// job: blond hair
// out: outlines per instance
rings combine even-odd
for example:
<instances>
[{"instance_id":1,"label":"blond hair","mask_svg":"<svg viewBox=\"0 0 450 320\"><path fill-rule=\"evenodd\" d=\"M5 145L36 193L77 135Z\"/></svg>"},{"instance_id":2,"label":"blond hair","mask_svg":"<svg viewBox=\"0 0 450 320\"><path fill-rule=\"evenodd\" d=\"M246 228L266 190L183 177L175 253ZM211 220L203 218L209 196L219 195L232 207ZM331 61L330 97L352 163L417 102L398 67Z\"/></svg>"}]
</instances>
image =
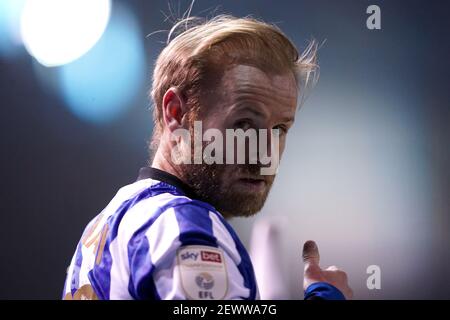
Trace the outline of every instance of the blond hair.
<instances>
[{"instance_id":1,"label":"blond hair","mask_svg":"<svg viewBox=\"0 0 450 320\"><path fill-rule=\"evenodd\" d=\"M198 111L200 107L199 98L202 91L221 76L226 69L237 64L245 64L255 66L268 73L277 74L291 71L294 75L302 97L305 96L306 88L317 81L318 69L316 54L318 45L313 39L300 55L293 43L286 37L278 27L250 17L238 18L228 15L220 15L208 20L195 17L188 17L177 22L169 32L166 46L160 54L155 64L151 94L153 101L155 126L153 132L151 148L156 149L163 128L162 111L162 104L163 96L170 87L174 86L178 88L193 112Z\"/></svg>"}]
</instances>

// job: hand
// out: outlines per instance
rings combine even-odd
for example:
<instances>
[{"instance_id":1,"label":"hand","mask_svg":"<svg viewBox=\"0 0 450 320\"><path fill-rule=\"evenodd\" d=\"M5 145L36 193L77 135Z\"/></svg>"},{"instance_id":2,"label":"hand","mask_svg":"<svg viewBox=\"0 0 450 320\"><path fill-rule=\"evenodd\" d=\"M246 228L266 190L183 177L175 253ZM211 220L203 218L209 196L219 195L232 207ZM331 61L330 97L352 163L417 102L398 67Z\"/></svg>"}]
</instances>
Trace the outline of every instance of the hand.
<instances>
[{"instance_id":1,"label":"hand","mask_svg":"<svg viewBox=\"0 0 450 320\"><path fill-rule=\"evenodd\" d=\"M353 295L352 289L348 285L348 280L347 275L344 271L340 270L335 266L331 266L324 270L319 266L320 258L318 247L314 241L309 240L305 242L303 249L304 273L304 283L303 281L304 291L310 285L317 282L325 282L331 284L342 292L346 299L351 299Z\"/></svg>"}]
</instances>

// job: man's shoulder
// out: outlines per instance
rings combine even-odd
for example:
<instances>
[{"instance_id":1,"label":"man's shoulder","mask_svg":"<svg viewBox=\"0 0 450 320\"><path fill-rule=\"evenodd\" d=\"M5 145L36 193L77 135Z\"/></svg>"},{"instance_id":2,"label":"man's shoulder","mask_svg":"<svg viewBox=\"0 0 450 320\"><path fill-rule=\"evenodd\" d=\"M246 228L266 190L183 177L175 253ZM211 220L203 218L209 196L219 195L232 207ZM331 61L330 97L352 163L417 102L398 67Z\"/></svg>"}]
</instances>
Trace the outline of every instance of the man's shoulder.
<instances>
[{"instance_id":1,"label":"man's shoulder","mask_svg":"<svg viewBox=\"0 0 450 320\"><path fill-rule=\"evenodd\" d=\"M112 220L120 220L119 232L123 232L127 234L136 232L139 229L144 230L159 225L163 227L165 223L160 222L172 221L172 227L180 229L179 232L183 232L187 229L191 230L195 228L204 232L212 233L212 226L218 224L222 225L224 220L220 213L211 205L197 199L192 199L176 188L169 184L155 180L148 179L138 181L119 190L115 198L119 199L115 204L116 209Z\"/></svg>"},{"instance_id":2,"label":"man's shoulder","mask_svg":"<svg viewBox=\"0 0 450 320\"><path fill-rule=\"evenodd\" d=\"M177 188L167 183L156 180L147 179L135 182L120 189L112 201L116 200L116 204L122 202L122 207L128 211L137 210L152 211L156 211L162 214L171 209L180 210L189 210L194 212L199 215L202 214L207 214L210 212L220 215L220 214L213 206L206 202L196 199L190 197Z\"/></svg>"},{"instance_id":3,"label":"man's shoulder","mask_svg":"<svg viewBox=\"0 0 450 320\"><path fill-rule=\"evenodd\" d=\"M172 190L170 185L161 182L137 193L132 201L133 205L126 209L118 226L118 243L120 247L127 248L128 256L133 256L138 252L148 250L153 258L152 263L157 264L167 258L171 259L179 247L198 245L213 247L218 247L217 234L219 230L221 234L226 231L222 216L212 206L205 202L190 198L183 194ZM234 242L227 245L235 247ZM145 200L135 200L139 198ZM115 224L114 220L110 221Z\"/></svg>"}]
</instances>

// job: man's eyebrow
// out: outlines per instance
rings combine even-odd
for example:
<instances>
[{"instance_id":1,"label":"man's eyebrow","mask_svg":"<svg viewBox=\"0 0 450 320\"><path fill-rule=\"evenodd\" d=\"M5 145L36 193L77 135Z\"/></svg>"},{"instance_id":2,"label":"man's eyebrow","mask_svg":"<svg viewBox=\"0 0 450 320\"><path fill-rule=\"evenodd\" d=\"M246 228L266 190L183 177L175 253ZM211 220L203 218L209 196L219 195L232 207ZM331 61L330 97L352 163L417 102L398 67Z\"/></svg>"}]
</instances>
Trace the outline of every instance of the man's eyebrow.
<instances>
[{"instance_id":1,"label":"man's eyebrow","mask_svg":"<svg viewBox=\"0 0 450 320\"><path fill-rule=\"evenodd\" d=\"M246 103L243 101L239 101L239 99L237 99L237 103L235 107L233 108L232 112L234 113L240 111L246 111L250 112L259 117L264 117L264 113L256 107L250 103Z\"/></svg>"},{"instance_id":2,"label":"man's eyebrow","mask_svg":"<svg viewBox=\"0 0 450 320\"><path fill-rule=\"evenodd\" d=\"M236 104L233 108L231 112L234 113L241 111L247 111L254 114L255 116L259 117L263 117L266 115L260 110L261 109L250 103L246 103L245 99L239 99L239 98L235 100ZM285 116L280 119L280 122L287 123L294 123L295 121L295 116Z\"/></svg>"},{"instance_id":3,"label":"man's eyebrow","mask_svg":"<svg viewBox=\"0 0 450 320\"><path fill-rule=\"evenodd\" d=\"M283 122L294 122L295 120L295 118L293 117L284 117L280 120Z\"/></svg>"}]
</instances>

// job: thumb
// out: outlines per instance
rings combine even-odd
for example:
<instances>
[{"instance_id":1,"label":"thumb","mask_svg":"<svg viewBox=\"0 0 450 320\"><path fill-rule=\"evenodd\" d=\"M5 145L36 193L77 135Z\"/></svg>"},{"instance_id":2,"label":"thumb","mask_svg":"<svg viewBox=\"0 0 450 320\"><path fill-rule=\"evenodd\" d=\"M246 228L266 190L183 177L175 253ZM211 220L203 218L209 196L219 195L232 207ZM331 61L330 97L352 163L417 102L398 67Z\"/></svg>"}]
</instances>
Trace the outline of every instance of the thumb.
<instances>
[{"instance_id":1,"label":"thumb","mask_svg":"<svg viewBox=\"0 0 450 320\"><path fill-rule=\"evenodd\" d=\"M319 266L320 258L319 251L317 245L314 241L310 240L309 240L304 243L303 249L303 253L302 255L304 263L306 268L313 265Z\"/></svg>"}]
</instances>

